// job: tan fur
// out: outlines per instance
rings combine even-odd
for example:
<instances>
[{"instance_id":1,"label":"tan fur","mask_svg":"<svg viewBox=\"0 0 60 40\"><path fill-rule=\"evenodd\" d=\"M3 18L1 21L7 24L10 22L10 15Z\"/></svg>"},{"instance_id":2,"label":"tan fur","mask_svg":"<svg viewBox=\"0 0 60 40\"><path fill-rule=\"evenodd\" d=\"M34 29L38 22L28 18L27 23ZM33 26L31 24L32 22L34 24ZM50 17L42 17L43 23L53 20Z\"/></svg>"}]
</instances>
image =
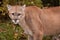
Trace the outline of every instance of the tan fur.
<instances>
[{"instance_id":1,"label":"tan fur","mask_svg":"<svg viewBox=\"0 0 60 40\"><path fill-rule=\"evenodd\" d=\"M10 10L9 9L9 13L11 19L14 19L12 18L11 17L13 15L10 15L12 11L13 12L14 11L18 13L19 12L20 12L22 13L20 14L25 13L24 15L26 16L21 20L21 18L19 18L20 22L19 20L19 25L21 25L21 26L25 32L25 33L29 35L29 39L27 40L42 40L43 35L54 35L60 33L60 7L46 8L41 9L35 6L30 6L26 7L24 11L22 11L18 8L21 6L13 6L15 7Z\"/></svg>"}]
</instances>

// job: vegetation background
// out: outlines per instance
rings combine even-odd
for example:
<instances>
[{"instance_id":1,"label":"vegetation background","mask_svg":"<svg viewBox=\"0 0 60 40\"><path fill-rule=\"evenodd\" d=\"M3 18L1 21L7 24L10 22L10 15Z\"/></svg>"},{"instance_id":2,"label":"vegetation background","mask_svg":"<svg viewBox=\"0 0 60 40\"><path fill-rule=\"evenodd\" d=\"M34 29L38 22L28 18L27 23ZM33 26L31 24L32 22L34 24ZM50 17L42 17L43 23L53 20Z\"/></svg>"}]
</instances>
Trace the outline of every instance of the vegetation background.
<instances>
[{"instance_id":1,"label":"vegetation background","mask_svg":"<svg viewBox=\"0 0 60 40\"><path fill-rule=\"evenodd\" d=\"M51 7L60 6L60 0L0 0L0 40L27 40L27 35L23 34L24 31L22 29L19 25L16 25L12 23L8 15L8 11L6 6L8 5L6 4L13 5L21 5L26 4L28 6L33 5L31 6L35 5L41 8L46 7ZM52 36L50 35L51 36L47 36L42 39L44 40L51 40Z\"/></svg>"}]
</instances>

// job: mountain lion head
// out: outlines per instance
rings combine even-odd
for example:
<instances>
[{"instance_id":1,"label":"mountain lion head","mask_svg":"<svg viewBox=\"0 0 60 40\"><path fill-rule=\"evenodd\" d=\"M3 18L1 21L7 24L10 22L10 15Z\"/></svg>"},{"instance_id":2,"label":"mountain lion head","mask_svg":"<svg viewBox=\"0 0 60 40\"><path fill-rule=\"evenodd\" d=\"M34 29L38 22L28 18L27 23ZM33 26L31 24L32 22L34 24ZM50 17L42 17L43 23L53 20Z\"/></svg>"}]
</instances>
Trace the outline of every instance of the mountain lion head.
<instances>
[{"instance_id":1,"label":"mountain lion head","mask_svg":"<svg viewBox=\"0 0 60 40\"><path fill-rule=\"evenodd\" d=\"M22 20L25 16L24 9L25 11L25 5L21 6L16 6L18 5L14 6L8 5L7 6L9 12L9 16L12 20L13 23L18 24L20 20Z\"/></svg>"}]
</instances>

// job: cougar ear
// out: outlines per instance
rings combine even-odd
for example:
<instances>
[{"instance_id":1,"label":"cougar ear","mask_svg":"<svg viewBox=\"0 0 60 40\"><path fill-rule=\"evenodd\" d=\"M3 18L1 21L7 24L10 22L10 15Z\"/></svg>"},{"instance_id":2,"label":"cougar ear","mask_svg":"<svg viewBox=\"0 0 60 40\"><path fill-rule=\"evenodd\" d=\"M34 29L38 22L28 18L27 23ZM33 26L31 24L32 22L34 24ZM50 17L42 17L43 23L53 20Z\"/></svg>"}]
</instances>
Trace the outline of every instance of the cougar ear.
<instances>
[{"instance_id":1,"label":"cougar ear","mask_svg":"<svg viewBox=\"0 0 60 40\"><path fill-rule=\"evenodd\" d=\"M24 11L26 7L26 5L23 5L22 8Z\"/></svg>"},{"instance_id":2,"label":"cougar ear","mask_svg":"<svg viewBox=\"0 0 60 40\"><path fill-rule=\"evenodd\" d=\"M24 8L27 6L24 4L23 7Z\"/></svg>"},{"instance_id":3,"label":"cougar ear","mask_svg":"<svg viewBox=\"0 0 60 40\"><path fill-rule=\"evenodd\" d=\"M7 9L10 10L11 9L11 5L7 5Z\"/></svg>"}]
</instances>

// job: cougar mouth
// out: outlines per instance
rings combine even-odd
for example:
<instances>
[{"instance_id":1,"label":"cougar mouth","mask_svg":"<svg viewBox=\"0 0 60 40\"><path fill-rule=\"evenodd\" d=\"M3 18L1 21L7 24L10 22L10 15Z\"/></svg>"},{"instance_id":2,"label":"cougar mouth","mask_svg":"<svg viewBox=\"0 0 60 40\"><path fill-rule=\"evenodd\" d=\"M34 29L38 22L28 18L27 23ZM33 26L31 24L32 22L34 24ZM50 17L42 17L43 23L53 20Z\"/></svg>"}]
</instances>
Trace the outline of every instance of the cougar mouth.
<instances>
[{"instance_id":1,"label":"cougar mouth","mask_svg":"<svg viewBox=\"0 0 60 40\"><path fill-rule=\"evenodd\" d=\"M18 24L19 22L19 20L12 20L12 21L14 24Z\"/></svg>"}]
</instances>

